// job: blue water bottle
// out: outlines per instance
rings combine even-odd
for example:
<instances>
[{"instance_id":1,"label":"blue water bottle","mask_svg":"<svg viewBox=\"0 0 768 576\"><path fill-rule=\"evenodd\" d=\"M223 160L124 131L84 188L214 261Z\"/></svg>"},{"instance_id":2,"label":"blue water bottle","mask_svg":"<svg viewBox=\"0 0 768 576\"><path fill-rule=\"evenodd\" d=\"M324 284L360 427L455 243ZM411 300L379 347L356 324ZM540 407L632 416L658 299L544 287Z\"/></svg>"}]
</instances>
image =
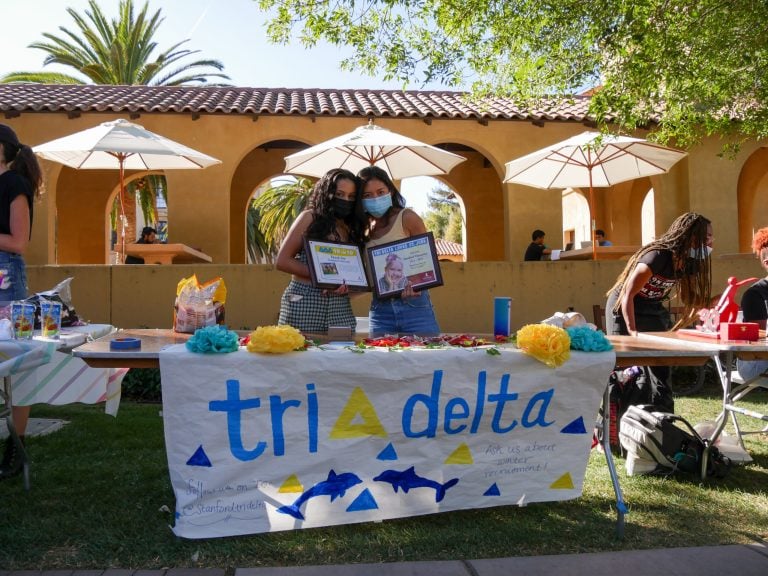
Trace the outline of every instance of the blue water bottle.
<instances>
[{"instance_id":1,"label":"blue water bottle","mask_svg":"<svg viewBox=\"0 0 768 576\"><path fill-rule=\"evenodd\" d=\"M511 297L495 297L494 302L494 336L500 335L507 337L510 335L511 313Z\"/></svg>"}]
</instances>

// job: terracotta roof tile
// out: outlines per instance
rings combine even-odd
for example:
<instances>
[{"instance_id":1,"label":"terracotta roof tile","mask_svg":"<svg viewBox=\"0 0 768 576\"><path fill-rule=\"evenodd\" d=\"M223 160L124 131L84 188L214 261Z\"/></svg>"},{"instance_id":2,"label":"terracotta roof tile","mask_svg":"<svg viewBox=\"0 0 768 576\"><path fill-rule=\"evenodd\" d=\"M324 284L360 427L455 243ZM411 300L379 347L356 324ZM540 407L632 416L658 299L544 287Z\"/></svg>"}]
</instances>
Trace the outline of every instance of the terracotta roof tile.
<instances>
[{"instance_id":1,"label":"terracotta roof tile","mask_svg":"<svg viewBox=\"0 0 768 576\"><path fill-rule=\"evenodd\" d=\"M439 256L452 255L460 256L464 253L463 249L463 245L450 241L443 239L439 238L435 240L435 245L436 251Z\"/></svg>"},{"instance_id":2,"label":"terracotta roof tile","mask_svg":"<svg viewBox=\"0 0 768 576\"><path fill-rule=\"evenodd\" d=\"M103 112L217 114L308 115L505 120L556 121L587 121L588 96L577 96L552 101L536 109L524 109L506 98L489 98L481 102L469 102L461 92L436 91L358 90L222 87L210 86L135 86L0 84L0 112L7 114L30 112Z\"/></svg>"}]
</instances>

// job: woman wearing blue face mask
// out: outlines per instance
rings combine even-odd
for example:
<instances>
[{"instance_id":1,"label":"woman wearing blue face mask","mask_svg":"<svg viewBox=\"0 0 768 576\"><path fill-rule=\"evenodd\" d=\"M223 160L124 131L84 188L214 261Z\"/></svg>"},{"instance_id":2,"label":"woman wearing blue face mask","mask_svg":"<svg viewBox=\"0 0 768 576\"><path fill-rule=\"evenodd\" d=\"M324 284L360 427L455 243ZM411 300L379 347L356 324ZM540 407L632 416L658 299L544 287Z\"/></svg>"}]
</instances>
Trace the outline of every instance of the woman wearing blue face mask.
<instances>
[{"instance_id":1,"label":"woman wearing blue face mask","mask_svg":"<svg viewBox=\"0 0 768 576\"><path fill-rule=\"evenodd\" d=\"M641 331L665 331L673 328L667 308L664 303L676 289L684 310L675 328L688 326L696 320L698 309L710 307L711 279L711 248L713 240L713 230L711 222L703 216L689 211L678 217L664 235L644 246L631 257L625 268L608 294L606 326L606 333L614 334L636 335ZM655 367L650 370L657 381L653 383L653 403L665 411L673 412L674 408L671 391L667 383L669 372L668 367Z\"/></svg>"},{"instance_id":2,"label":"woman wearing blue face mask","mask_svg":"<svg viewBox=\"0 0 768 576\"><path fill-rule=\"evenodd\" d=\"M320 289L312 286L310 273L304 248L305 239L361 244L364 220L358 211L358 179L349 170L335 169L326 173L316 184L309 200L308 209L301 212L291 227L279 250L276 262L277 269L292 274L292 279L282 296L278 325L288 324L305 333L327 333L329 326L351 328L354 334L356 322L351 306L347 286L343 285L334 291Z\"/></svg>"},{"instance_id":3,"label":"woman wearing blue face mask","mask_svg":"<svg viewBox=\"0 0 768 576\"><path fill-rule=\"evenodd\" d=\"M405 208L405 200L395 186L386 171L372 165L357 173L361 183L363 209L368 215L368 223L365 236L367 248L426 233L426 228L421 218L412 210ZM438 335L440 331L427 290L414 291L409 281L400 293L393 297L384 299L372 298L369 316L369 329L371 338L390 334L433 336Z\"/></svg>"}]
</instances>

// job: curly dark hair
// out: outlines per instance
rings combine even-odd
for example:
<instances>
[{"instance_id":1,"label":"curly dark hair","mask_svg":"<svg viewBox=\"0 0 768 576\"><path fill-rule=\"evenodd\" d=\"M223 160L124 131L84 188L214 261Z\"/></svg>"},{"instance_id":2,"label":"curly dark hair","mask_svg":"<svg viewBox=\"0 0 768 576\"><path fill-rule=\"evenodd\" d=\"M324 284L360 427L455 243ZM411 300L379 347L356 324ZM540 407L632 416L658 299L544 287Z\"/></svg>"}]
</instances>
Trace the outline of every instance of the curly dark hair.
<instances>
[{"instance_id":1,"label":"curly dark hair","mask_svg":"<svg viewBox=\"0 0 768 576\"><path fill-rule=\"evenodd\" d=\"M666 250L671 251L676 270L685 263L692 249L706 254L707 231L711 221L702 215L692 212L688 212L679 216L661 237L644 246L632 256L615 283L608 292L609 297L614 292L621 294L631 273L644 255L653 250ZM690 324L695 319L698 308L709 308L711 295L711 259L708 255L699 265L694 274L678 274L678 291L684 310L673 329ZM621 298L619 298L614 312L618 312Z\"/></svg>"},{"instance_id":2,"label":"curly dark hair","mask_svg":"<svg viewBox=\"0 0 768 576\"><path fill-rule=\"evenodd\" d=\"M334 213L333 203L336 195L338 183L343 180L348 180L354 183L357 192L360 188L359 179L350 171L343 169L332 169L316 182L308 203L308 208L313 212L313 220L306 232L308 239L341 241L336 226L336 217ZM355 208L351 214L343 219L349 229L350 236L349 241L358 244L362 242L363 228L363 216L359 192L355 198Z\"/></svg>"}]
</instances>

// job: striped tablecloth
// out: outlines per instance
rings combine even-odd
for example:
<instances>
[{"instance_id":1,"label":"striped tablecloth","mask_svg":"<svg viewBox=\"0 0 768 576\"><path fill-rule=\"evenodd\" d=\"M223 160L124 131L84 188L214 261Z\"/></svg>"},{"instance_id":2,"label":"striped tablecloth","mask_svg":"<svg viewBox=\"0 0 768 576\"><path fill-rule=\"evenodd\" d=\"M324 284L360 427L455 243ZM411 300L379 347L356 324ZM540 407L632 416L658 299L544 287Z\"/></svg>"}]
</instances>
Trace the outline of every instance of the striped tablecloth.
<instances>
[{"instance_id":1,"label":"striped tablecloth","mask_svg":"<svg viewBox=\"0 0 768 576\"><path fill-rule=\"evenodd\" d=\"M59 343L59 349L53 352L49 362L34 369L19 373L12 377L14 405L23 406L42 403L56 405L75 403L92 404L106 402L105 411L111 415L117 415L121 394L121 382L127 372L125 368L106 369L89 367L82 359L72 356L71 349L87 341L106 335L115 330L114 326L102 324L91 324L83 326L66 328Z\"/></svg>"}]
</instances>

